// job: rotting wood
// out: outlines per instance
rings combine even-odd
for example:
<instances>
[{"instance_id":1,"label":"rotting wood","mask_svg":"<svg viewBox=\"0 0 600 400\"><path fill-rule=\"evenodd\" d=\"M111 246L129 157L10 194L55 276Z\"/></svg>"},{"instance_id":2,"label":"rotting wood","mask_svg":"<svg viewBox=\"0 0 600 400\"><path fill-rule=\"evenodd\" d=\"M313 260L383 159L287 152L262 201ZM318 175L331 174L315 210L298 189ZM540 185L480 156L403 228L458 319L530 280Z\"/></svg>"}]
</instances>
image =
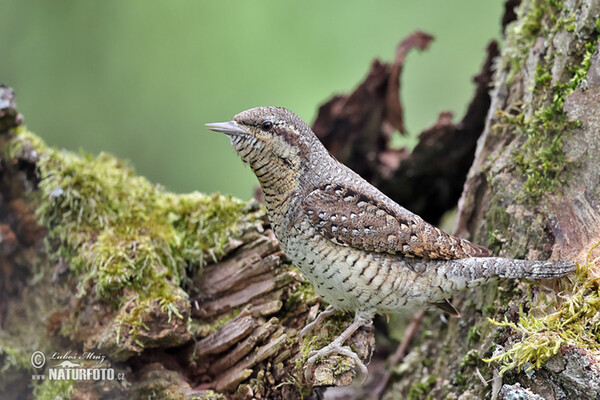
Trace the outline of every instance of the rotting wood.
<instances>
[{"instance_id":1,"label":"rotting wood","mask_svg":"<svg viewBox=\"0 0 600 400\"><path fill-rule=\"evenodd\" d=\"M229 255L217 263L205 267L202 275L194 277L194 287L199 293L193 300L192 318L202 323L196 344L186 348L178 355L184 364L188 361L192 372L190 378L199 384L199 388L212 388L220 392L234 391L243 382L254 376L262 376L275 386L265 390L273 399L283 395L276 385L281 385L280 390L294 382L300 384L303 377L302 365L297 365L300 348L299 330L306 324L308 318L313 318L320 307L318 300L299 273L291 269L270 229L266 225L260 234L252 236L252 240L238 247ZM369 355L373 347L372 332L361 330L351 339L355 346L361 349L364 357ZM329 374L326 378L327 383L347 384L352 380L351 361L339 375ZM210 332L212 324L223 324L217 330ZM295 389L284 388L288 398ZM351 322L352 315L347 315L344 320ZM304 293L296 292L304 284Z\"/></svg>"}]
</instances>

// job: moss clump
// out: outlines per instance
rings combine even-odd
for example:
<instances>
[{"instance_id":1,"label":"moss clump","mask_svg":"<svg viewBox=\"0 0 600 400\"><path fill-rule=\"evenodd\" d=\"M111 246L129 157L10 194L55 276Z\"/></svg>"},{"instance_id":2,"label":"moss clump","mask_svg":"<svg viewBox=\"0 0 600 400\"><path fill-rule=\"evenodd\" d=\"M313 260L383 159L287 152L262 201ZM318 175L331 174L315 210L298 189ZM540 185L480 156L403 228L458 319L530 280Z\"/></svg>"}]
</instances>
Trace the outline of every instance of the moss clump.
<instances>
[{"instance_id":1,"label":"moss clump","mask_svg":"<svg viewBox=\"0 0 600 400\"><path fill-rule=\"evenodd\" d=\"M495 310L494 306L490 305L486 305L483 310L484 314L488 315L492 315L493 314Z\"/></svg>"},{"instance_id":2,"label":"moss clump","mask_svg":"<svg viewBox=\"0 0 600 400\"><path fill-rule=\"evenodd\" d=\"M586 349L597 356L600 356L600 325L597 320L600 313L600 289L599 285L600 277L596 276L592 266L600 260L590 260L590 255L593 250L600 245L600 242L590 252L585 264L579 266L569 295L564 297L563 302L554 313L539 318L525 313L521 307L519 320L517 324L505 320L500 322L489 319L494 325L512 329L523 337L512 348L483 361L490 362L498 362L503 364L500 374L516 368L519 372L524 366L528 370L541 367L544 362L556 354L562 346L573 346Z\"/></svg>"},{"instance_id":3,"label":"moss clump","mask_svg":"<svg viewBox=\"0 0 600 400\"><path fill-rule=\"evenodd\" d=\"M413 400L432 399L434 395L428 395L431 390L435 387L436 382L436 378L433 376L428 376L426 379L414 385L409 389L408 398L409 400Z\"/></svg>"},{"instance_id":4,"label":"moss clump","mask_svg":"<svg viewBox=\"0 0 600 400\"><path fill-rule=\"evenodd\" d=\"M309 354L313 351L317 351L326 346L338 337L343 331L344 323L342 315L341 313L329 317L322 322L318 329L314 329L306 334L302 339L300 351L300 356L296 360L296 368L301 370L309 358Z\"/></svg>"},{"instance_id":5,"label":"moss clump","mask_svg":"<svg viewBox=\"0 0 600 400\"><path fill-rule=\"evenodd\" d=\"M12 347L0 342L0 378L2 378L4 374L14 369L23 370L27 370L31 369L31 365L30 360L31 354L29 354L25 351Z\"/></svg>"},{"instance_id":6,"label":"moss clump","mask_svg":"<svg viewBox=\"0 0 600 400\"><path fill-rule=\"evenodd\" d=\"M468 334L468 338L469 342L477 342L480 340L481 336L481 328L478 326L475 326L471 327Z\"/></svg>"},{"instance_id":7,"label":"moss clump","mask_svg":"<svg viewBox=\"0 0 600 400\"><path fill-rule=\"evenodd\" d=\"M83 296L91 289L102 299L111 303L116 309L127 304L129 312L121 314L121 322L130 324L132 335L141 328L139 317L147 310L151 302L158 299L163 311L172 316L181 317L175 304L186 294L180 287L186 278L186 270L199 270L210 259L215 259L224 252L224 246L238 230L245 203L226 196L197 194L175 195L137 175L123 162L107 154L93 157L87 154L78 155L46 146L43 141L23 128L18 128L6 148L8 160L34 160L38 186L31 199L36 208L40 223L48 229L47 244L51 261L64 260L68 262L72 273L78 277L78 295Z\"/></svg>"},{"instance_id":8,"label":"moss clump","mask_svg":"<svg viewBox=\"0 0 600 400\"><path fill-rule=\"evenodd\" d=\"M52 381L48 380L44 380L41 384L35 385L34 390L34 398L37 400L66 400L71 399L71 394L75 391L73 386L74 382L70 380L56 380Z\"/></svg>"},{"instance_id":9,"label":"moss clump","mask_svg":"<svg viewBox=\"0 0 600 400\"><path fill-rule=\"evenodd\" d=\"M571 69L572 77L567 83L557 83L550 88L552 79L550 73L540 66L537 67L535 92L544 92L534 99L533 109L535 109L531 118L525 118L523 113L515 117L510 117L505 121L512 124L527 138L522 147L514 156L514 161L526 178L524 185L524 192L530 200L536 201L543 192L554 189L560 180L560 174L564 171L567 164L563 150L564 135L575 128L579 127L579 123L568 119L564 110L564 104L566 97L581 85L587 74L591 64L591 57L595 48L595 43L587 43L585 47L585 52L581 66Z\"/></svg>"},{"instance_id":10,"label":"moss clump","mask_svg":"<svg viewBox=\"0 0 600 400\"><path fill-rule=\"evenodd\" d=\"M516 127L518 131L526 137L525 142L519 151L514 154L513 160L526 178L524 185L524 192L531 201L537 201L542 193L554 189L560 181L560 176L567 166L567 162L563 151L564 137L568 132L579 127L579 123L568 119L564 110L565 98L581 85L588 73L591 63L591 57L595 49L595 43L588 43L584 46L585 51L581 65L570 69L571 77L567 83L556 83L551 87L552 78L550 72L538 65L536 72L534 93L538 94L532 105L535 110L531 118L525 118L524 114L513 116L502 114L504 121Z\"/></svg>"},{"instance_id":11,"label":"moss clump","mask_svg":"<svg viewBox=\"0 0 600 400\"><path fill-rule=\"evenodd\" d=\"M566 12L561 1L549 0L534 0L529 2L523 2L519 9L519 19L507 28L507 49L514 49L515 54L505 53L503 59L508 72L507 82L510 83L530 57L530 52L539 37L550 38L560 33L569 32L573 35L578 35L581 44L569 51L570 66L562 77L555 77L551 71L557 52L551 48L544 57L538 61L534 78L533 99L526 106L532 113L526 115L518 110L512 115L500 111L501 122L496 125L500 127L509 125L525 137L525 142L513 156L514 163L525 177L524 194L527 200L535 204L541 194L555 188L562 178L562 173L568 165L563 150L564 136L580 125L576 121L569 121L563 108L566 97L580 86L585 79L589 70L591 57L597 44L597 34L575 33L576 16Z\"/></svg>"},{"instance_id":12,"label":"moss clump","mask_svg":"<svg viewBox=\"0 0 600 400\"><path fill-rule=\"evenodd\" d=\"M284 308L285 312L293 310L301 304L310 304L315 302L318 298L312 285L308 281L303 278L299 269L290 264L281 266L290 271L296 276L300 282L289 293L285 301Z\"/></svg>"},{"instance_id":13,"label":"moss clump","mask_svg":"<svg viewBox=\"0 0 600 400\"><path fill-rule=\"evenodd\" d=\"M506 50L511 52L506 54L504 58L510 65L508 81L511 82L525 63L529 55L529 51L533 46L538 37L554 30L559 29L562 25L560 15L564 6L552 0L536 0L528 2L523 2L517 10L518 18L510 25L506 29L508 35L513 43L511 46L506 46Z\"/></svg>"},{"instance_id":14,"label":"moss clump","mask_svg":"<svg viewBox=\"0 0 600 400\"><path fill-rule=\"evenodd\" d=\"M473 367L477 365L480 360L481 359L477 350L470 350L463 358L459 366L463 369L469 367Z\"/></svg>"}]
</instances>

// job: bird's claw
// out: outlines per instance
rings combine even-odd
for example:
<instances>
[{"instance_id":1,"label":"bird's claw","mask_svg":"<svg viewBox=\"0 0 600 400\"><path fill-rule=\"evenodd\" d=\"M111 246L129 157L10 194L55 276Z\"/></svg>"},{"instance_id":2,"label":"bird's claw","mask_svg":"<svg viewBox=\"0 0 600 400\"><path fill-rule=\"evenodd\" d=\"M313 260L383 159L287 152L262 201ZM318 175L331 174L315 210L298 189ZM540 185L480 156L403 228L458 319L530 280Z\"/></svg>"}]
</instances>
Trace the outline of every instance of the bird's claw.
<instances>
[{"instance_id":1,"label":"bird's claw","mask_svg":"<svg viewBox=\"0 0 600 400\"><path fill-rule=\"evenodd\" d=\"M316 327L320 321L316 319L315 320L305 326L300 332L300 338L302 339Z\"/></svg>"},{"instance_id":2,"label":"bird's claw","mask_svg":"<svg viewBox=\"0 0 600 400\"><path fill-rule=\"evenodd\" d=\"M302 339L323 321L327 317L336 313L336 311L334 307L330 305L325 310L318 314L314 321L308 324L301 330L300 334L300 338Z\"/></svg>"},{"instance_id":3,"label":"bird's claw","mask_svg":"<svg viewBox=\"0 0 600 400\"><path fill-rule=\"evenodd\" d=\"M368 374L368 369L356 353L347 346L339 347L341 346L333 346L329 345L318 351L312 351L309 353L309 357L306 364L305 374L305 378L310 381L313 376L313 368L318 358L325 357L336 354L345 356L353 360L356 367L358 367L362 375L362 379L361 384L365 382Z\"/></svg>"}]
</instances>

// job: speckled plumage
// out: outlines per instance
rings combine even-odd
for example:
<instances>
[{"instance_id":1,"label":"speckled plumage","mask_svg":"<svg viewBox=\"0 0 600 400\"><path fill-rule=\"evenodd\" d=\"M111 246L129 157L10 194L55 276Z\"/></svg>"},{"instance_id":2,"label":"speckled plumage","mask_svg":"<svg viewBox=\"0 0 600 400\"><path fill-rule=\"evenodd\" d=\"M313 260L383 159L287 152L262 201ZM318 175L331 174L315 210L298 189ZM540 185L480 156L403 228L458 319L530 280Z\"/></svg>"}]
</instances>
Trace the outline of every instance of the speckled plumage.
<instances>
[{"instance_id":1,"label":"speckled plumage","mask_svg":"<svg viewBox=\"0 0 600 400\"><path fill-rule=\"evenodd\" d=\"M255 173L262 188L272 228L286 254L314 286L317 293L336 309L355 312L355 322L335 341L310 359L307 367L308 376L317 357L339 352L349 355L349 349L340 346L360 326L370 322L376 313L391 313L403 308L426 308L433 304L442 304L458 291L479 285L493 278L543 278L563 276L574 269L573 263L519 260L491 257L488 249L445 233L396 203L330 155L305 122L287 109L272 107L261 107L241 112L229 123L207 124L213 130L226 133L236 151ZM367 371L356 357L360 367Z\"/></svg>"}]
</instances>

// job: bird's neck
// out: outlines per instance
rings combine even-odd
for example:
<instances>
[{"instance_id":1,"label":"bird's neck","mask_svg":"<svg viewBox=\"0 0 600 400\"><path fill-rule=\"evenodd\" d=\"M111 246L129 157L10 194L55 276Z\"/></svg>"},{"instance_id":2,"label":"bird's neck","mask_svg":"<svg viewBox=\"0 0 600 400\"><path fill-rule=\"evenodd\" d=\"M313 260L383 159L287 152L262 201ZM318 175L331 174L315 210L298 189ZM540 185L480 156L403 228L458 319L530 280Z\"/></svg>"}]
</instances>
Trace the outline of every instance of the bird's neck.
<instances>
[{"instance_id":1,"label":"bird's neck","mask_svg":"<svg viewBox=\"0 0 600 400\"><path fill-rule=\"evenodd\" d=\"M299 183L299 179L301 172L297 166L292 164L290 160L278 158L274 158L266 159L252 163L250 165L258 180L261 186L268 211L273 212L281 212L285 210L293 194L298 191Z\"/></svg>"}]
</instances>

